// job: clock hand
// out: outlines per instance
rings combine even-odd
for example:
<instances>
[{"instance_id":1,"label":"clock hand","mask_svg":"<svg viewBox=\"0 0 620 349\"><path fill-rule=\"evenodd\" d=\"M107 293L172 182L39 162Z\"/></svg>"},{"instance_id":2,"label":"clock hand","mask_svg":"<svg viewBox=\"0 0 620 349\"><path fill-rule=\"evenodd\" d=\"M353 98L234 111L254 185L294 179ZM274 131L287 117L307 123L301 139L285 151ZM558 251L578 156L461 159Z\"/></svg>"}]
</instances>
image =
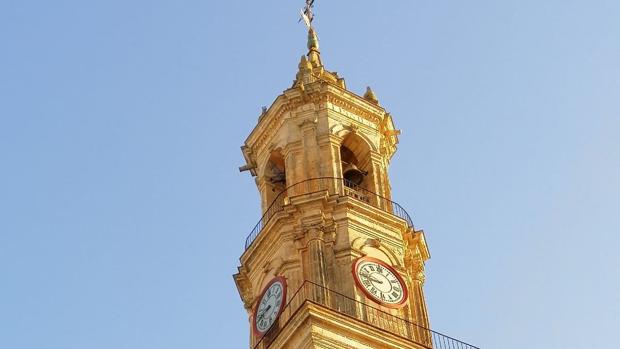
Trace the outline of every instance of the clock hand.
<instances>
[{"instance_id":1,"label":"clock hand","mask_svg":"<svg viewBox=\"0 0 620 349\"><path fill-rule=\"evenodd\" d=\"M258 318L259 320L263 318L264 314L271 308L271 305L268 305L258 316Z\"/></svg>"},{"instance_id":2,"label":"clock hand","mask_svg":"<svg viewBox=\"0 0 620 349\"><path fill-rule=\"evenodd\" d=\"M380 284L381 284L384 282L376 278L369 274L361 273L359 274L363 276L364 276L370 279L371 281L376 282Z\"/></svg>"}]
</instances>

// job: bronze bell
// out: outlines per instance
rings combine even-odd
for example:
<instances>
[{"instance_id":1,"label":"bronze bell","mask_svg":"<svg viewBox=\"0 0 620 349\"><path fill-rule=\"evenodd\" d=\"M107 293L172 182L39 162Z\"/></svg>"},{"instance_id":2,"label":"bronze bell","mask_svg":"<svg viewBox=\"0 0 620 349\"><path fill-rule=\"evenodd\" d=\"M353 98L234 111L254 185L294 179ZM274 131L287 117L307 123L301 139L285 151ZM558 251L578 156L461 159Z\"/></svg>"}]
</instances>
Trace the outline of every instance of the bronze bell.
<instances>
[{"instance_id":1,"label":"bronze bell","mask_svg":"<svg viewBox=\"0 0 620 349\"><path fill-rule=\"evenodd\" d=\"M286 176L284 172L280 172L282 173L277 173L272 176L271 177L270 179L271 183L278 184L285 184L286 182Z\"/></svg>"},{"instance_id":2,"label":"bronze bell","mask_svg":"<svg viewBox=\"0 0 620 349\"><path fill-rule=\"evenodd\" d=\"M286 175L284 171L274 166L272 170L273 174L269 179L270 179L271 183L278 184L285 184L286 182Z\"/></svg>"},{"instance_id":3,"label":"bronze bell","mask_svg":"<svg viewBox=\"0 0 620 349\"><path fill-rule=\"evenodd\" d=\"M367 172L361 170L357 168L355 164L343 162L343 178L348 182L355 185L360 185L362 182Z\"/></svg>"}]
</instances>

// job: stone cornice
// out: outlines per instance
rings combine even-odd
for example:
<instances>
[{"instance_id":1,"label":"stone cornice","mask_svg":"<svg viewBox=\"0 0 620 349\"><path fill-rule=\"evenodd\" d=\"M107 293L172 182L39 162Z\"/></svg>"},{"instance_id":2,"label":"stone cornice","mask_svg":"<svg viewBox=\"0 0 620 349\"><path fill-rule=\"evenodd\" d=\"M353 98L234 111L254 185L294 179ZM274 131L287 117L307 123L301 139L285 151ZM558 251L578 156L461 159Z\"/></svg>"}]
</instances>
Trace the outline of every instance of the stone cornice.
<instances>
[{"instance_id":1,"label":"stone cornice","mask_svg":"<svg viewBox=\"0 0 620 349\"><path fill-rule=\"evenodd\" d=\"M382 139L386 136L386 132L393 128L393 124L389 115L382 107L373 104L361 97L349 91L328 83L319 81L307 85L303 91L296 87L287 90L277 97L269 109L262 114L257 125L252 131L246 140L244 146L249 148L253 157L263 151L278 130L283 124L287 118L291 118L291 112L300 111L299 108L305 105L314 105L313 110L318 111L326 108L329 104L360 117L367 122L375 125L375 129L382 133ZM392 147L388 146L389 158L393 152ZM396 142L388 141L389 146Z\"/></svg>"}]
</instances>

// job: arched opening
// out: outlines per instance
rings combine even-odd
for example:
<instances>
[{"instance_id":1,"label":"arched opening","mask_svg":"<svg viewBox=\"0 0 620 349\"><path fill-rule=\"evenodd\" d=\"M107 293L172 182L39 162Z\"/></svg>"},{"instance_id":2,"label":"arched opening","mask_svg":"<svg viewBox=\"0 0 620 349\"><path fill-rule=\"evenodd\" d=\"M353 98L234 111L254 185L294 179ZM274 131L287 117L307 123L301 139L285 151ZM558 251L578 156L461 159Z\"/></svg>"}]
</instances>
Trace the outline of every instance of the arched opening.
<instances>
[{"instance_id":1,"label":"arched opening","mask_svg":"<svg viewBox=\"0 0 620 349\"><path fill-rule=\"evenodd\" d=\"M369 175L371 169L370 152L369 146L367 144L361 137L355 134L349 134L344 139L340 147L341 168L345 186L355 189L357 188L361 188L372 191L371 181Z\"/></svg>"},{"instance_id":2,"label":"arched opening","mask_svg":"<svg viewBox=\"0 0 620 349\"><path fill-rule=\"evenodd\" d=\"M265 200L264 204L266 209L272 204L274 200L287 186L285 164L284 157L280 151L281 150L274 150L270 155L264 170L263 175L266 188L265 193Z\"/></svg>"},{"instance_id":3,"label":"arched opening","mask_svg":"<svg viewBox=\"0 0 620 349\"><path fill-rule=\"evenodd\" d=\"M360 186L363 182L367 172L361 169L357 158L353 152L346 146L342 145L340 148L340 152L343 177L347 186Z\"/></svg>"}]
</instances>

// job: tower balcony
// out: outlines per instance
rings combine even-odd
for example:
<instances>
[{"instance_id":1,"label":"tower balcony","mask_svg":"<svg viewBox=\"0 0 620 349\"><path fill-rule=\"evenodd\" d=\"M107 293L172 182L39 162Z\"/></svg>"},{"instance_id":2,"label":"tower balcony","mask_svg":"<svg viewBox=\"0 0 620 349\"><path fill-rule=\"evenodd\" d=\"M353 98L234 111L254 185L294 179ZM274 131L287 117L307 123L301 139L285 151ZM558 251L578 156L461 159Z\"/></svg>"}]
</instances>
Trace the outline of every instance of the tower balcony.
<instances>
[{"instance_id":1,"label":"tower balcony","mask_svg":"<svg viewBox=\"0 0 620 349\"><path fill-rule=\"evenodd\" d=\"M283 190L276 196L259 221L254 227L247 237L245 243L245 250L247 250L260 235L263 229L276 214L284 210L292 198L313 193L325 192L330 195L336 195L351 198L397 217L405 222L408 227L413 229L413 223L411 217L404 208L397 203L361 187L346 179L331 177L320 177L302 181L292 185Z\"/></svg>"},{"instance_id":2,"label":"tower balcony","mask_svg":"<svg viewBox=\"0 0 620 349\"><path fill-rule=\"evenodd\" d=\"M305 281L296 291L284 307L272 329L262 337L254 339L253 349L264 349L272 347L279 347L280 341L289 341L294 337L300 343L322 342L325 336L331 343L343 341L339 345L353 345L368 348L450 349L480 349L477 347L419 325L359 301L310 281ZM348 333L342 337L337 334ZM360 331L350 331L355 328Z\"/></svg>"}]
</instances>

